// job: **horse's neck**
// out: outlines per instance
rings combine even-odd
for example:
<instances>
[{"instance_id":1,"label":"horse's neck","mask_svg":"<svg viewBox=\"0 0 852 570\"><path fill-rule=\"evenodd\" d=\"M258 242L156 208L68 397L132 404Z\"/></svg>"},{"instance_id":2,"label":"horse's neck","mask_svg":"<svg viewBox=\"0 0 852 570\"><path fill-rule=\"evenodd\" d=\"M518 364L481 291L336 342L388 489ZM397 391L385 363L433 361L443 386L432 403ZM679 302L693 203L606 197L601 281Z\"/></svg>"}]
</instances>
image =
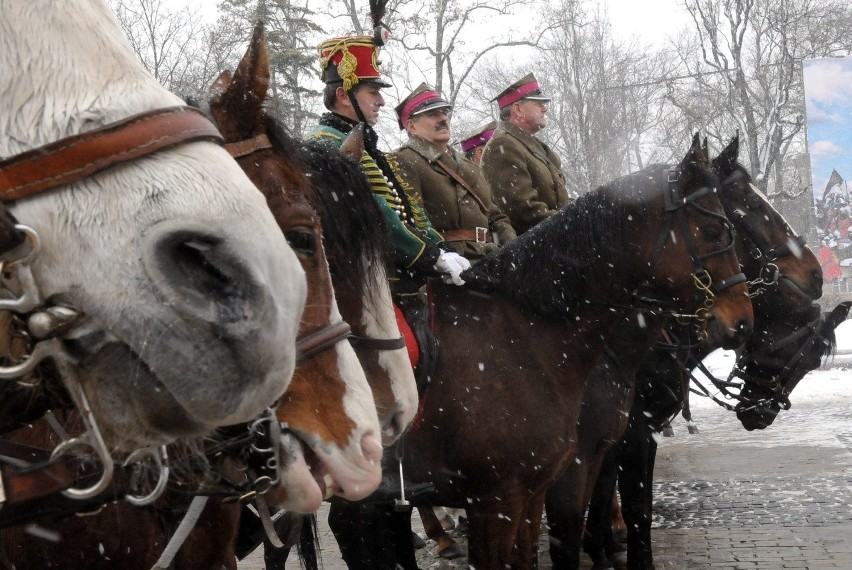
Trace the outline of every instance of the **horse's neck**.
<instances>
[{"instance_id":1,"label":"horse's neck","mask_svg":"<svg viewBox=\"0 0 852 570\"><path fill-rule=\"evenodd\" d=\"M27 2L0 0L0 72L8 85L2 96L5 112L0 115L0 156L10 156L73 134L93 129L127 116L153 108L177 104L178 99L163 88L148 74L136 57L107 6L100 0L32 0Z\"/></svg>"},{"instance_id":2,"label":"horse's neck","mask_svg":"<svg viewBox=\"0 0 852 570\"><path fill-rule=\"evenodd\" d=\"M661 329L665 322L666 317L656 317L649 314L631 311L613 328L612 333L607 339L607 349L612 358L616 359L618 368L632 377L640 367L642 361L660 335Z\"/></svg>"}]
</instances>

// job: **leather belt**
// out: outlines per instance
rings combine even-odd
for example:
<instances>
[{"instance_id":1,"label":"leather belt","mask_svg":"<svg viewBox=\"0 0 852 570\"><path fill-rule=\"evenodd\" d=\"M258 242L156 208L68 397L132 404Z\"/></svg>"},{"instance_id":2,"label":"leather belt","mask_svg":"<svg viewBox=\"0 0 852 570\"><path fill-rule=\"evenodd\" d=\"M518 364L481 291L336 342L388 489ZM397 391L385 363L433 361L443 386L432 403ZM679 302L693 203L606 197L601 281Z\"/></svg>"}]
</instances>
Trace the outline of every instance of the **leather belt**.
<instances>
[{"instance_id":1,"label":"leather belt","mask_svg":"<svg viewBox=\"0 0 852 570\"><path fill-rule=\"evenodd\" d=\"M472 241L478 243L493 243L493 239L491 234L487 228L481 227L476 227L475 229L467 230L468 229L441 231L440 233L446 241L451 242Z\"/></svg>"}]
</instances>

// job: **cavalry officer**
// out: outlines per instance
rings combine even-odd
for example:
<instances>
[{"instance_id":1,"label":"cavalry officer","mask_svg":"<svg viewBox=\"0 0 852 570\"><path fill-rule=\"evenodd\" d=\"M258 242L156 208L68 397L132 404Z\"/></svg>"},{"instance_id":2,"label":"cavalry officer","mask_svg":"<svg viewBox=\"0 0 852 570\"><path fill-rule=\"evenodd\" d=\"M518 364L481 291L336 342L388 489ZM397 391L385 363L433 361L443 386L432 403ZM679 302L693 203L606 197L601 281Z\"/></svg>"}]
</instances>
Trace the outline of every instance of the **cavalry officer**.
<instances>
[{"instance_id":1,"label":"cavalry officer","mask_svg":"<svg viewBox=\"0 0 852 570\"><path fill-rule=\"evenodd\" d=\"M500 121L483 154L481 168L494 194L495 201L509 217L516 232L521 234L539 222L549 217L570 200L558 156L543 142L533 135L546 126L547 103L551 99L543 94L534 76L530 73L504 90L492 101L496 101L500 110Z\"/></svg>"},{"instance_id":2,"label":"cavalry officer","mask_svg":"<svg viewBox=\"0 0 852 570\"><path fill-rule=\"evenodd\" d=\"M373 128L385 103L380 89L390 85L382 80L378 66L379 49L387 38L373 13L376 26L374 36L349 36L329 39L318 46L322 79L326 85L323 96L324 104L329 111L321 116L318 127L307 138L327 142L340 148L348 134L361 122L364 126L365 151L361 155L360 164L388 224L398 278L392 285L400 330L406 340L418 382L425 382L435 357L436 343L428 328L428 314L422 299L422 289L427 277L440 274L445 282L463 285L460 275L471 263L455 251L432 226L419 195L405 192L387 158L377 147L378 138ZM393 570L399 560L404 568L416 568L416 561L411 551L410 506L392 504L402 493L398 465L393 463L396 452L390 449L385 452L383 483L370 499L359 504L339 500L332 501L328 522L340 546L342 556L351 570ZM418 494L434 489L430 483L411 484L405 483L405 497L413 501Z\"/></svg>"},{"instance_id":3,"label":"cavalry officer","mask_svg":"<svg viewBox=\"0 0 852 570\"><path fill-rule=\"evenodd\" d=\"M420 195L435 228L457 253L471 260L479 259L517 236L507 216L494 204L489 187L478 167L450 146L452 106L437 92L424 83L407 96L395 109L400 127L408 132L409 140L387 157L407 195Z\"/></svg>"},{"instance_id":4,"label":"cavalry officer","mask_svg":"<svg viewBox=\"0 0 852 570\"><path fill-rule=\"evenodd\" d=\"M319 45L321 76L326 85L323 95L324 104L329 111L320 117L319 124L307 138L326 141L339 148L347 136L359 122L365 124L365 150L361 158L361 166L382 209L391 233L391 238L396 264L402 279L416 280L418 288L429 275L444 274L446 281L459 285L463 283L459 275L470 264L454 252L434 229L419 200L403 192L385 156L377 147L378 138L373 128L378 121L380 109L385 103L380 89L391 86L382 79L378 67L378 53L385 40L383 28L377 27L374 36L353 36L332 38Z\"/></svg>"},{"instance_id":5,"label":"cavalry officer","mask_svg":"<svg viewBox=\"0 0 852 570\"><path fill-rule=\"evenodd\" d=\"M469 133L460 141L459 145L466 158L478 166L480 166L483 152L486 144L492 137L497 126L496 121L492 121L478 129Z\"/></svg>"}]
</instances>

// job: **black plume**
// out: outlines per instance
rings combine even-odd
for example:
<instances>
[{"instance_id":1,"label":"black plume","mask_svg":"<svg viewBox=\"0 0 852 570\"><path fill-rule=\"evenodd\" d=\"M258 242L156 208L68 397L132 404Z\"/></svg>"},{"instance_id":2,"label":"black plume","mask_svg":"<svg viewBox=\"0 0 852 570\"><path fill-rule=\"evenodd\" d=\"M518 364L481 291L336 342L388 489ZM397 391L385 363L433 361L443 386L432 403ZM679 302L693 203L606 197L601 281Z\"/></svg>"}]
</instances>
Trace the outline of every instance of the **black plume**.
<instances>
[{"instance_id":1,"label":"black plume","mask_svg":"<svg viewBox=\"0 0 852 570\"><path fill-rule=\"evenodd\" d=\"M382 25L382 21L386 13L386 7L388 0L369 0L370 11L372 22L374 28Z\"/></svg>"}]
</instances>

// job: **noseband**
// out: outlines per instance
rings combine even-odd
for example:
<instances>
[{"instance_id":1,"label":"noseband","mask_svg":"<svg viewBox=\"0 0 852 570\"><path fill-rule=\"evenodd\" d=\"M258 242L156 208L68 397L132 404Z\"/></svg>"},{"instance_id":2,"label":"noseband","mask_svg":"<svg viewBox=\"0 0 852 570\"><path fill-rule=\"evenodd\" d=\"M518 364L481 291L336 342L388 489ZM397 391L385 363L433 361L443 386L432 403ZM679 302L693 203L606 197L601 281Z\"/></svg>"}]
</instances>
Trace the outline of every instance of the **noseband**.
<instances>
[{"instance_id":1,"label":"noseband","mask_svg":"<svg viewBox=\"0 0 852 570\"><path fill-rule=\"evenodd\" d=\"M101 475L91 485L81 488L73 487L73 479L60 486L62 494L72 499L83 500L97 496L107 488L115 470L111 455L102 437L84 391L76 375L75 362L62 345L61 336L76 324L82 316L75 309L65 306L45 305L31 271L31 263L41 250L41 242L35 230L15 223L6 209L0 210L0 254L4 255L17 246L28 241L29 249L19 259L4 259L0 268L4 274L15 278L20 292L9 291L11 299L0 299L0 310L12 312L24 326L17 332L29 340L29 352L13 365L0 367L0 380L20 380L47 357L54 360L65 388L75 401L85 428L83 435L65 440L56 447L46 460L34 465L30 464L21 472L21 462L12 456L3 456L0 462L0 505L10 506L21 497L14 494L17 484L25 485L35 477L55 471L60 458L73 449L85 448L94 450L101 464ZM178 145L198 141L222 143L222 137L214 125L199 111L190 107L182 106L154 110L136 115L91 131L68 137L0 161L0 203L28 198L51 189L77 182L117 165L129 162ZM159 480L151 495L135 497L133 489L127 492L141 504L154 501L162 490L169 470L163 464L165 447L155 453ZM126 460L131 464L147 462L149 450L138 450ZM4 479L11 494L4 491Z\"/></svg>"}]
</instances>

